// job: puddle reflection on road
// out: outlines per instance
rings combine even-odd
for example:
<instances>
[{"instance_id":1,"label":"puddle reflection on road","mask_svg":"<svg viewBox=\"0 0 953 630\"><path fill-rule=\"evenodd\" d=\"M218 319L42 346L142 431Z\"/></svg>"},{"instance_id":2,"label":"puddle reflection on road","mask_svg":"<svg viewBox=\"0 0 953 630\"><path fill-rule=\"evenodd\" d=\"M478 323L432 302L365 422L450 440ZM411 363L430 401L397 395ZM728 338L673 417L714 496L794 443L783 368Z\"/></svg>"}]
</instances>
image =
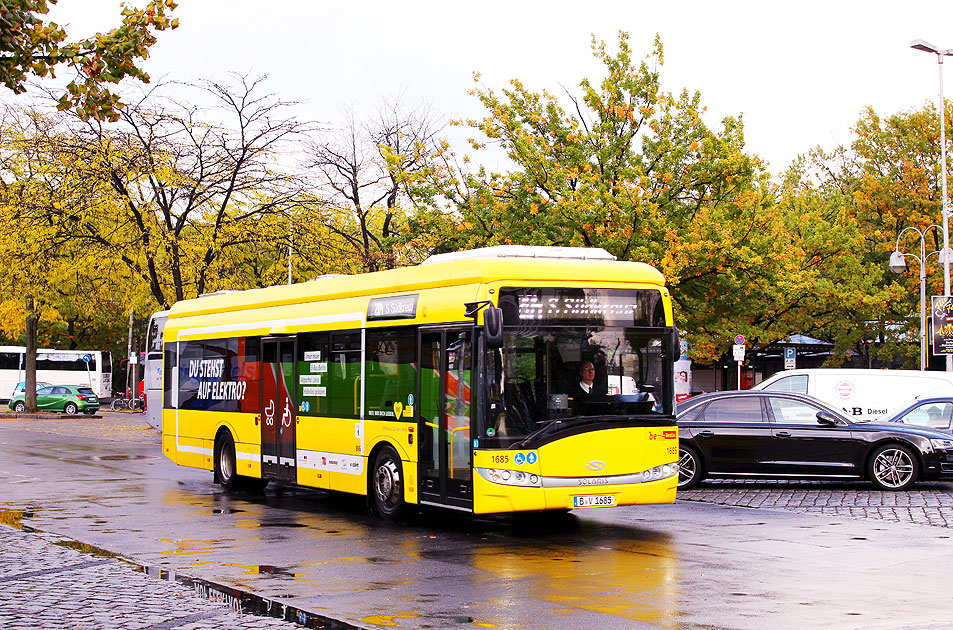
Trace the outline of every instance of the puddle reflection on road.
<instances>
[{"instance_id":1,"label":"puddle reflection on road","mask_svg":"<svg viewBox=\"0 0 953 630\"><path fill-rule=\"evenodd\" d=\"M473 566L485 572L483 579L488 587L498 591L496 598L488 603L503 612L510 608L519 609L527 596L557 605L557 612L568 615L577 610L585 610L648 623L662 627L674 627L678 600L678 563L672 547L665 540L647 541L613 540L596 547L569 545L546 544L515 549L510 545L487 545L474 548L468 557Z\"/></svg>"},{"instance_id":2,"label":"puddle reflection on road","mask_svg":"<svg viewBox=\"0 0 953 630\"><path fill-rule=\"evenodd\" d=\"M14 528L20 530L32 531L32 529L24 526L21 521L25 518L31 518L35 515L33 511L26 511L19 509L4 508L0 506L0 523Z\"/></svg>"},{"instance_id":3,"label":"puddle reflection on road","mask_svg":"<svg viewBox=\"0 0 953 630\"><path fill-rule=\"evenodd\" d=\"M238 571L233 578L262 593L293 583L301 598L319 600L322 595L382 590L391 592L394 605L390 610L375 610L362 620L371 625L416 627L456 601L460 592L469 593L470 607L467 624L532 628L531 610L567 618L592 619L593 614L646 623L662 628L676 628L680 603L678 556L668 534L569 515L492 518L462 517L431 512L411 523L396 526L366 515L362 497L356 500L314 491L283 488L260 495L197 494L182 486L169 488L162 497L167 506L185 510L190 518L222 533L222 539L178 540L162 539L175 547L163 554L176 557L195 555L190 565L216 564ZM237 558L257 559L261 563L245 563ZM436 615L443 621L451 621L445 612Z\"/></svg>"}]
</instances>

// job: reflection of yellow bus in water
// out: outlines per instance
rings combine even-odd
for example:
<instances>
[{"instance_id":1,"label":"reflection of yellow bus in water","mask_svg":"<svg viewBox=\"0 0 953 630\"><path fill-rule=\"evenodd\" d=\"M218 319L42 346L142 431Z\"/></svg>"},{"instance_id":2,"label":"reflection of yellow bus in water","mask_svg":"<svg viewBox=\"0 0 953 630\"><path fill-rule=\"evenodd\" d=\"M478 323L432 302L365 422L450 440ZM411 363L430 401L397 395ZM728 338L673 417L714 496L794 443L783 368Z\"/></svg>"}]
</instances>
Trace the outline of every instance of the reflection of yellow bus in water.
<instances>
[{"instance_id":1,"label":"reflection of yellow bus in water","mask_svg":"<svg viewBox=\"0 0 953 630\"><path fill-rule=\"evenodd\" d=\"M641 622L645 628L678 628L681 603L679 561L673 545L668 538L641 538L634 532L634 538L588 540L583 544L571 539L565 542L535 538L521 548L489 542L474 546L461 553L460 563L468 562L481 571L474 574L482 581L479 592L484 607L493 610L492 616L481 619L498 627L540 628L539 619L558 614L566 626L622 627L619 622ZM546 610L539 601L549 603L553 610ZM533 606L526 606L528 600L536 602Z\"/></svg>"},{"instance_id":2,"label":"reflection of yellow bus in water","mask_svg":"<svg viewBox=\"0 0 953 630\"><path fill-rule=\"evenodd\" d=\"M673 502L677 478L677 435L673 415L673 360L679 355L670 297L657 270L641 263L617 262L603 250L505 246L431 257L420 266L248 291L223 293L177 303L166 315L163 342L163 452L178 464L212 470L224 488L260 486L272 479L320 488L368 495L380 514L395 517L409 505L434 505L476 513L488 513Z\"/></svg>"}]
</instances>

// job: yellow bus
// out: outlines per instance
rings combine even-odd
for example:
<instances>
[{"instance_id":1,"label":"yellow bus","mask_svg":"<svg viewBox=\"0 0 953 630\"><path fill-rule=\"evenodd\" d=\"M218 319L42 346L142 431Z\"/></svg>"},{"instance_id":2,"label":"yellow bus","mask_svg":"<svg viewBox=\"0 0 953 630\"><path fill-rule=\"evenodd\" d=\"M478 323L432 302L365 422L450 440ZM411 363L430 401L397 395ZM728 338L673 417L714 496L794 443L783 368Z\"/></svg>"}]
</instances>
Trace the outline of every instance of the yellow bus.
<instances>
[{"instance_id":1,"label":"yellow bus","mask_svg":"<svg viewBox=\"0 0 953 630\"><path fill-rule=\"evenodd\" d=\"M352 276L324 277L299 284L216 294L179 302L154 327L162 332L162 444L164 455L180 465L210 470L225 489L263 487L270 480L363 495L380 515L393 519L416 506L436 506L478 514L584 508L673 502L676 493L678 440L674 419L673 361L679 356L670 295L659 272L647 264L619 261L600 248L499 246L434 256L418 266Z\"/></svg>"}]
</instances>

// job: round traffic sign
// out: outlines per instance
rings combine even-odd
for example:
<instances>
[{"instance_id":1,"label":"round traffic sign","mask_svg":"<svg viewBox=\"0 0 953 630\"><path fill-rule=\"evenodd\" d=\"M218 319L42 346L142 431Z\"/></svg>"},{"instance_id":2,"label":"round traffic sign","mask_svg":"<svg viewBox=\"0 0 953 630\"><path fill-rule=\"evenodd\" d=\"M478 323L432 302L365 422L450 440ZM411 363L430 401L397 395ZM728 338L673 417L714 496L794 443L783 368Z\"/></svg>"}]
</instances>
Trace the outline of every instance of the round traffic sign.
<instances>
[{"instance_id":1,"label":"round traffic sign","mask_svg":"<svg viewBox=\"0 0 953 630\"><path fill-rule=\"evenodd\" d=\"M743 345L747 342L746 341L744 336L739 334L735 336L734 341L735 345Z\"/></svg>"}]
</instances>

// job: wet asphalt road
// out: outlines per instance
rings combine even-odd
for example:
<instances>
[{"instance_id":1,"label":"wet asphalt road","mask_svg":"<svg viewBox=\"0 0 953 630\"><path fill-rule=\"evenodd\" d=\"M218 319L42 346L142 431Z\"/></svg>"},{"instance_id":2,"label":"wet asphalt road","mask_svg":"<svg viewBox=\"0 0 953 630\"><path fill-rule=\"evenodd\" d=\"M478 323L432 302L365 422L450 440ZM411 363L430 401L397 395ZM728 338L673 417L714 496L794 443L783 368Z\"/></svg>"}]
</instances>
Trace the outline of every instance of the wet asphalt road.
<instances>
[{"instance_id":1,"label":"wet asphalt road","mask_svg":"<svg viewBox=\"0 0 953 630\"><path fill-rule=\"evenodd\" d=\"M361 500L296 489L270 489L262 496L222 494L209 473L177 467L159 455L158 436L137 415L107 415L104 419L14 420L0 416L0 512L25 512L24 524L195 577L240 588L364 628L496 627L501 628L755 628L953 628L953 540L945 522L894 521L863 513L827 513L808 510L819 496L835 496L838 503L868 493L865 502L882 502L865 487L848 484L710 484L669 506L580 511L555 519L471 519L431 512L410 525L394 526L367 517ZM934 497L937 512L953 507L949 484L933 484L915 496ZM774 498L748 508L730 500L760 495Z\"/></svg>"}]
</instances>

